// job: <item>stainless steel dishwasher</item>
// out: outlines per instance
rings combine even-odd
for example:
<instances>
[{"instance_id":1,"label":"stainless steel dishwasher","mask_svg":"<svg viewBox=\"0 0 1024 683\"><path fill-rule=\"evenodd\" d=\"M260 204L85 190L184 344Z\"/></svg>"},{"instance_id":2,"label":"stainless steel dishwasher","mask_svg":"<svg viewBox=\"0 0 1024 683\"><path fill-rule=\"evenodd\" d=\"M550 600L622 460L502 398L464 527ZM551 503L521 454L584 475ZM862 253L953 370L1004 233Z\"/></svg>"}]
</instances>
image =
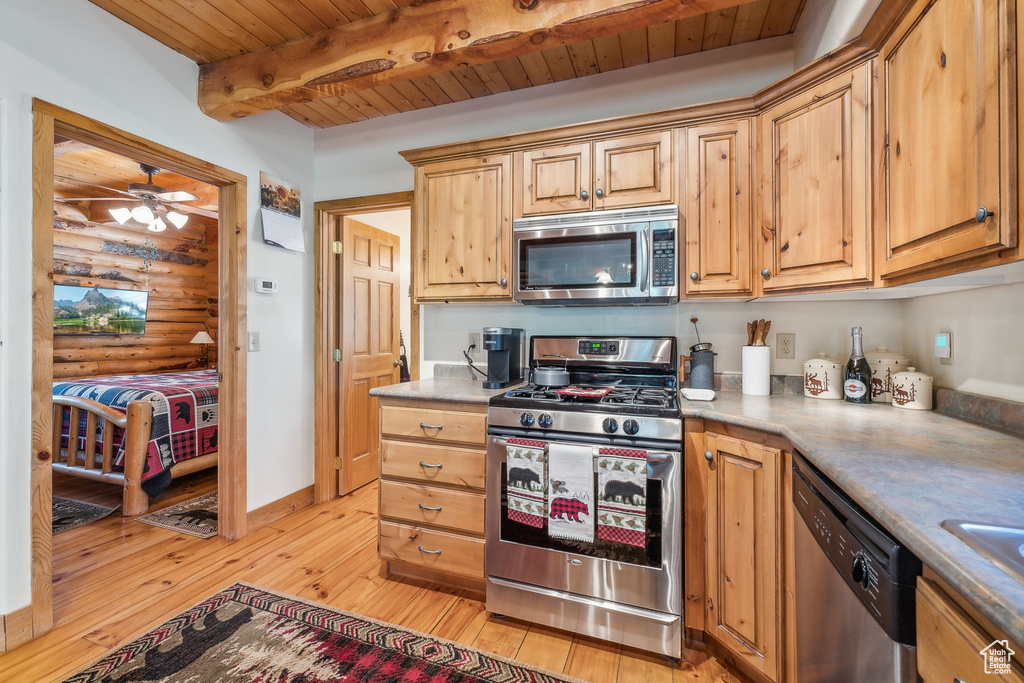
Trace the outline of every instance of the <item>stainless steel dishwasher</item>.
<instances>
[{"instance_id":1,"label":"stainless steel dishwasher","mask_svg":"<svg viewBox=\"0 0 1024 683\"><path fill-rule=\"evenodd\" d=\"M795 584L798 683L867 683L908 682L917 681L914 592L916 578L921 572L921 562L799 454L794 454L793 499L795 510Z\"/></svg>"}]
</instances>

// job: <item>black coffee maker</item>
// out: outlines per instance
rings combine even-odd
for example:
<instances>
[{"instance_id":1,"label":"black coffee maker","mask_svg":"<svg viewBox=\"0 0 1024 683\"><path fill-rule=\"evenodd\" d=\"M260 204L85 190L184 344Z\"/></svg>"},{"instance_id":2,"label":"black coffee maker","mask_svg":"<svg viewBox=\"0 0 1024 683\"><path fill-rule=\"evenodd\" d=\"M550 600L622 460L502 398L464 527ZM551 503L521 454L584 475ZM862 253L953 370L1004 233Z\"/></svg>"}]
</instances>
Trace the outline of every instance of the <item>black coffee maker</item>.
<instances>
[{"instance_id":1,"label":"black coffee maker","mask_svg":"<svg viewBox=\"0 0 1024 683\"><path fill-rule=\"evenodd\" d=\"M484 327L482 339L483 347L487 352L487 377L482 387L486 389L498 389L521 381L523 377L524 330L517 328L491 327Z\"/></svg>"}]
</instances>

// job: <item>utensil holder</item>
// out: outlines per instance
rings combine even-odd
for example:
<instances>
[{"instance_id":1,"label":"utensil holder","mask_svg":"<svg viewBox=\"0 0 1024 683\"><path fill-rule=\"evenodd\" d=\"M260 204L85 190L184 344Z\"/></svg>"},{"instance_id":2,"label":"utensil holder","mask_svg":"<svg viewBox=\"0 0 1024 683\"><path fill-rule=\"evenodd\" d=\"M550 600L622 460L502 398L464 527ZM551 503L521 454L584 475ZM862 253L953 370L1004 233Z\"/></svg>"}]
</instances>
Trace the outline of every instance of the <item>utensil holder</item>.
<instances>
[{"instance_id":1,"label":"utensil holder","mask_svg":"<svg viewBox=\"0 0 1024 683\"><path fill-rule=\"evenodd\" d=\"M771 347L767 346L742 346L742 393L746 395L765 396L770 395L771 384L770 373Z\"/></svg>"}]
</instances>

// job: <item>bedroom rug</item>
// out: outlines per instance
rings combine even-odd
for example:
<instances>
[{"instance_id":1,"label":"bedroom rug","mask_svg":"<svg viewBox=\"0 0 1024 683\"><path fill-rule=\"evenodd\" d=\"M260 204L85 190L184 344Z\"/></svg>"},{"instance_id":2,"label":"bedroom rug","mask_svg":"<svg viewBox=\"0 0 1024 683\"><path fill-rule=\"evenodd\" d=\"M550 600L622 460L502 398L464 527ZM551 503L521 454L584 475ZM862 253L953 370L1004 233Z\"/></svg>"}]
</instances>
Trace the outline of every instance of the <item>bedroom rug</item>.
<instances>
[{"instance_id":1,"label":"bedroom rug","mask_svg":"<svg viewBox=\"0 0 1024 683\"><path fill-rule=\"evenodd\" d=\"M345 680L363 683L402 681L423 683L570 682L578 681L444 640L243 583L236 583L176 616L137 639L114 650L85 669L65 679L65 683L151 681L183 682L190 681L264 681L278 683L320 683Z\"/></svg>"},{"instance_id":2,"label":"bedroom rug","mask_svg":"<svg viewBox=\"0 0 1024 683\"><path fill-rule=\"evenodd\" d=\"M99 520L109 515L118 509L120 505L113 508L102 506L71 499L54 496L52 500L52 534L56 535L77 527Z\"/></svg>"},{"instance_id":3,"label":"bedroom rug","mask_svg":"<svg viewBox=\"0 0 1024 683\"><path fill-rule=\"evenodd\" d=\"M202 538L209 538L217 535L218 531L217 518L217 491L141 516L135 520L145 523Z\"/></svg>"}]
</instances>

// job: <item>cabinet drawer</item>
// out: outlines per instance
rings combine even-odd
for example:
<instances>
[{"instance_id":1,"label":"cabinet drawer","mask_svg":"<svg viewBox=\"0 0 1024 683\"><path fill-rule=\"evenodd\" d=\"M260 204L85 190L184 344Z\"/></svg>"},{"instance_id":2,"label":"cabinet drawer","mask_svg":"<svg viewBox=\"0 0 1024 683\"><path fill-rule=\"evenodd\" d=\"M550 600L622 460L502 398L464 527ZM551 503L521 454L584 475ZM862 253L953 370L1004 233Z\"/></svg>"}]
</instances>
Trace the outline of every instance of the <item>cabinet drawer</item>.
<instances>
[{"instance_id":1,"label":"cabinet drawer","mask_svg":"<svg viewBox=\"0 0 1024 683\"><path fill-rule=\"evenodd\" d=\"M996 638L1002 640L1003 636L989 634L964 612L933 582L919 577L916 596L918 662L919 674L925 683L945 683L956 680L968 682L981 681L1002 681L1020 683L1024 679L1016 665L1010 673L1002 675L985 674L985 660L980 653L991 644L997 647Z\"/></svg>"},{"instance_id":2,"label":"cabinet drawer","mask_svg":"<svg viewBox=\"0 0 1024 683\"><path fill-rule=\"evenodd\" d=\"M439 531L431 531L418 527L381 521L380 525L379 556L382 560L397 561L437 571L483 580L484 576L484 541Z\"/></svg>"},{"instance_id":3,"label":"cabinet drawer","mask_svg":"<svg viewBox=\"0 0 1024 683\"><path fill-rule=\"evenodd\" d=\"M449 529L483 535L484 531L484 495L437 487L381 480L380 485L380 517L392 518L416 524L445 527Z\"/></svg>"},{"instance_id":4,"label":"cabinet drawer","mask_svg":"<svg viewBox=\"0 0 1024 683\"><path fill-rule=\"evenodd\" d=\"M388 436L411 437L428 441L437 441L483 445L485 441L486 413L475 413L390 406L381 406L381 430L383 435Z\"/></svg>"},{"instance_id":5,"label":"cabinet drawer","mask_svg":"<svg viewBox=\"0 0 1024 683\"><path fill-rule=\"evenodd\" d=\"M385 477L412 479L426 483L445 484L459 486L483 491L485 484L485 451L449 446L382 439L381 444L381 474Z\"/></svg>"}]
</instances>

